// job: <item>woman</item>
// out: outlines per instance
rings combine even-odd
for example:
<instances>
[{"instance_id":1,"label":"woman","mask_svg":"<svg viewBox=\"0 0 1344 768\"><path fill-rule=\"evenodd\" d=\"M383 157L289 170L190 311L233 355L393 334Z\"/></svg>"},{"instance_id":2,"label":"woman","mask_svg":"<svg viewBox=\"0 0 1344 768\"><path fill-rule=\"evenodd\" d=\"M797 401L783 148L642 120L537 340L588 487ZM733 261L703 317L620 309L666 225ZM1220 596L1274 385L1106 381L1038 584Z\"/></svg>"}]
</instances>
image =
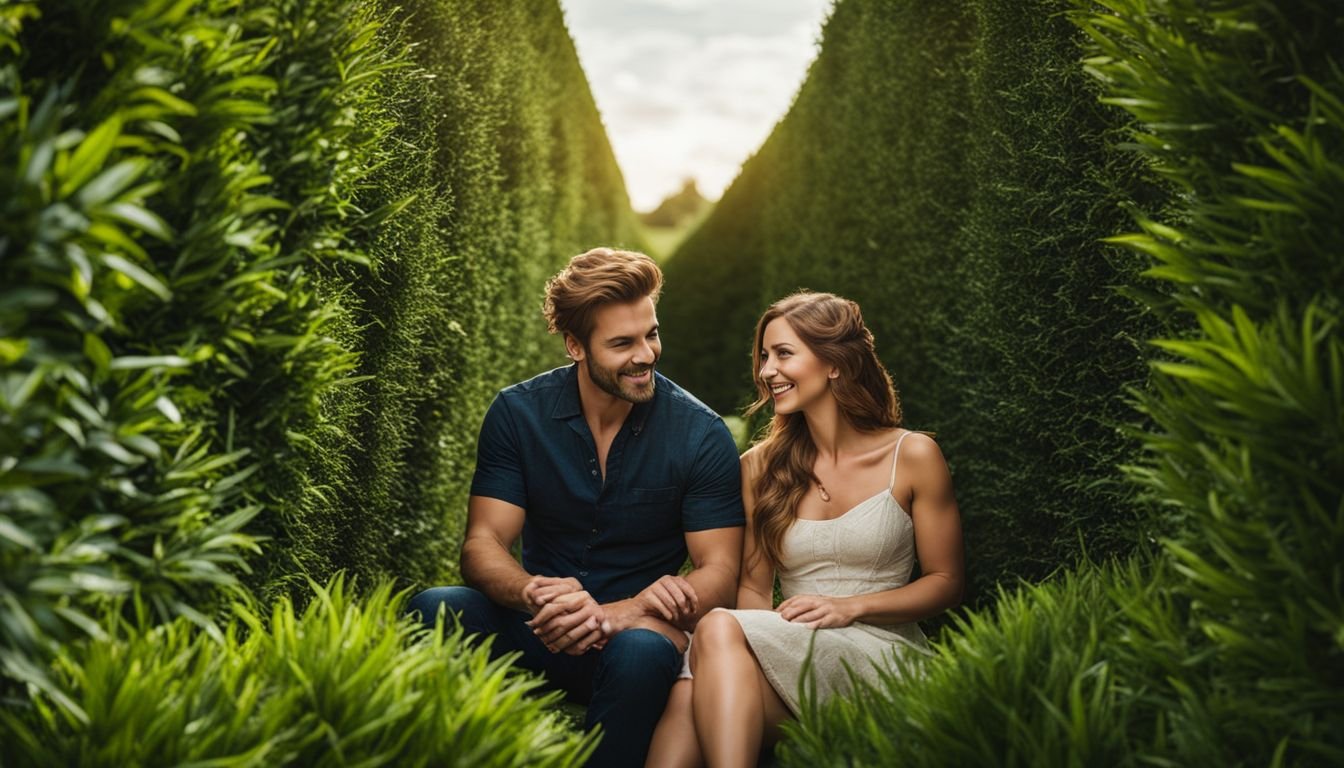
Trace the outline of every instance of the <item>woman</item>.
<instances>
[{"instance_id":1,"label":"woman","mask_svg":"<svg viewBox=\"0 0 1344 768\"><path fill-rule=\"evenodd\" d=\"M815 695L824 698L849 689L848 669L872 681L884 655L927 649L918 622L958 604L964 581L960 521L947 466L936 443L924 434L902 429L899 402L856 303L830 294L803 292L784 298L765 311L756 328L754 373L759 395L749 414L773 402L774 416L767 436L742 457L743 495L749 524L735 610L717 610L700 619L689 654L689 673L674 688L650 748L649 766L755 766L761 747L777 740L779 723L799 712L799 691L809 647ZM785 599L775 609L772 598L776 573ZM923 575L909 582L916 553Z\"/></svg>"}]
</instances>

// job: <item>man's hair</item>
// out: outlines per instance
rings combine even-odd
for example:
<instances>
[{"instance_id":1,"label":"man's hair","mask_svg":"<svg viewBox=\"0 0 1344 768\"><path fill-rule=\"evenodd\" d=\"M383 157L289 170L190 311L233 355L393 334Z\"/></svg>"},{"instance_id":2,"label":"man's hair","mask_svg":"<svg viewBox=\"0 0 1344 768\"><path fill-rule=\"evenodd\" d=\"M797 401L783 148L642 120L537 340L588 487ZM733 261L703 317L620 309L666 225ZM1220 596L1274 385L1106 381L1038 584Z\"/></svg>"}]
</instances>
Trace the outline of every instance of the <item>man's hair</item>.
<instances>
[{"instance_id":1,"label":"man's hair","mask_svg":"<svg viewBox=\"0 0 1344 768\"><path fill-rule=\"evenodd\" d=\"M662 286L662 273L656 263L645 254L608 248L596 248L572 258L566 267L547 282L543 311L551 333L569 334L586 346L593 329L593 311L606 304L630 302L648 296L656 303Z\"/></svg>"}]
</instances>

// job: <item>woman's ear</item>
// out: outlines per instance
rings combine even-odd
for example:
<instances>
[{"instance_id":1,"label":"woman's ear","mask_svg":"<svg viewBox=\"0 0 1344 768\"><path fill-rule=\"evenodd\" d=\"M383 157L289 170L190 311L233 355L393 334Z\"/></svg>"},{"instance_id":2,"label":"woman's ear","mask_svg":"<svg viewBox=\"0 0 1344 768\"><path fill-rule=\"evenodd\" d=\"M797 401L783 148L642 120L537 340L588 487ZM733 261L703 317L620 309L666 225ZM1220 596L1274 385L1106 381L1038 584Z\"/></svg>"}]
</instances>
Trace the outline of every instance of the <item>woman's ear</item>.
<instances>
[{"instance_id":1,"label":"woman's ear","mask_svg":"<svg viewBox=\"0 0 1344 768\"><path fill-rule=\"evenodd\" d=\"M839 378L839 373L838 368L833 367L828 374L828 379L835 380Z\"/></svg>"}]
</instances>

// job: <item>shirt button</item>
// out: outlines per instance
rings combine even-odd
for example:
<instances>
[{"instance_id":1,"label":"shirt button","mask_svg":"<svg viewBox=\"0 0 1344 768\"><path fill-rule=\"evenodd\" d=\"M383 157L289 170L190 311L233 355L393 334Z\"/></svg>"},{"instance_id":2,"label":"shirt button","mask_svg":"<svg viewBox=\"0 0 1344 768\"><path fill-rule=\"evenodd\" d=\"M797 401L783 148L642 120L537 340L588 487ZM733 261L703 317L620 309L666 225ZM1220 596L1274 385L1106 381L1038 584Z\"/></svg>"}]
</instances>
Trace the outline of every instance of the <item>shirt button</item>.
<instances>
[{"instance_id":1,"label":"shirt button","mask_svg":"<svg viewBox=\"0 0 1344 768\"><path fill-rule=\"evenodd\" d=\"M598 471L596 470L592 470L591 473L592 476L596 476L598 475Z\"/></svg>"},{"instance_id":2,"label":"shirt button","mask_svg":"<svg viewBox=\"0 0 1344 768\"><path fill-rule=\"evenodd\" d=\"M595 534L598 533L598 529L595 527L591 529L591 532Z\"/></svg>"},{"instance_id":3,"label":"shirt button","mask_svg":"<svg viewBox=\"0 0 1344 768\"><path fill-rule=\"evenodd\" d=\"M589 572L585 571L580 571L579 574L581 576L587 576Z\"/></svg>"}]
</instances>

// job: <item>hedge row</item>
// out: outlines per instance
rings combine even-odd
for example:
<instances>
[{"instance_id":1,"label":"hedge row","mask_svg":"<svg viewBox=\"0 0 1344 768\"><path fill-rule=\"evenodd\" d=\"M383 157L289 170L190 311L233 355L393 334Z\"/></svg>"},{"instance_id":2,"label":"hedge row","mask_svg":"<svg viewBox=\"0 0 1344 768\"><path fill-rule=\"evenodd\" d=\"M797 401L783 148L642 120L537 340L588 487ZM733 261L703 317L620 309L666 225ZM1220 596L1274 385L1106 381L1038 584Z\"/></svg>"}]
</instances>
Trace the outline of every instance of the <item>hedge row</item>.
<instances>
[{"instance_id":1,"label":"hedge row","mask_svg":"<svg viewBox=\"0 0 1344 768\"><path fill-rule=\"evenodd\" d=\"M42 664L67 640L106 633L105 606L142 604L151 623L183 617L210 628L213 611L245 587L265 598L306 595L308 578L323 582L340 568L368 584L390 576L421 585L453 580L476 424L496 387L558 359L538 315L542 278L578 249L637 238L620 176L556 3L461 4L440 2L168 0L0 4L0 564L0 659L5 677L54 690Z\"/></svg>"},{"instance_id":2,"label":"hedge row","mask_svg":"<svg viewBox=\"0 0 1344 768\"><path fill-rule=\"evenodd\" d=\"M1073 20L1091 38L1085 67L1102 85L1106 100L1134 118L1126 137L1152 171L1182 191L1166 213L1137 216L1138 231L1111 238L1141 255L1149 266L1135 286L1154 312L1176 312L1174 330L1157 338L1152 385L1139 399L1150 421L1129 478L1157 504L1161 548L1122 566L1093 568L1002 596L994 609L959 620L927 666L908 665L857 697L807 711L782 752L785 765L908 763L914 765L1334 765L1344 762L1344 568L1344 263L1344 226L1337 212L1344 190L1344 21L1332 2L1206 4L1198 0L1111 0L1102 7L1080 0Z\"/></svg>"},{"instance_id":3,"label":"hedge row","mask_svg":"<svg viewBox=\"0 0 1344 768\"><path fill-rule=\"evenodd\" d=\"M1130 551L1138 537L1139 511L1116 465L1134 459L1135 448L1118 427L1135 416L1120 394L1147 378L1142 345L1153 322L1114 289L1136 273L1135 259L1099 242L1125 222L1124 203L1160 204L1164 194L1142 179L1134 156L1113 150L1118 119L1096 102L1097 89L1078 66L1084 36L1062 16L1063 1L927 3L851 0L837 4L825 28L821 51L789 114L723 197L715 212L670 260L664 309L667 373L724 412L750 397L750 329L765 304L799 288L834 291L859 301L904 400L908 426L936 432L952 467L964 520L972 600L990 597L995 582L1040 578L1075 559L1082 541L1093 556Z\"/></svg>"}]
</instances>

